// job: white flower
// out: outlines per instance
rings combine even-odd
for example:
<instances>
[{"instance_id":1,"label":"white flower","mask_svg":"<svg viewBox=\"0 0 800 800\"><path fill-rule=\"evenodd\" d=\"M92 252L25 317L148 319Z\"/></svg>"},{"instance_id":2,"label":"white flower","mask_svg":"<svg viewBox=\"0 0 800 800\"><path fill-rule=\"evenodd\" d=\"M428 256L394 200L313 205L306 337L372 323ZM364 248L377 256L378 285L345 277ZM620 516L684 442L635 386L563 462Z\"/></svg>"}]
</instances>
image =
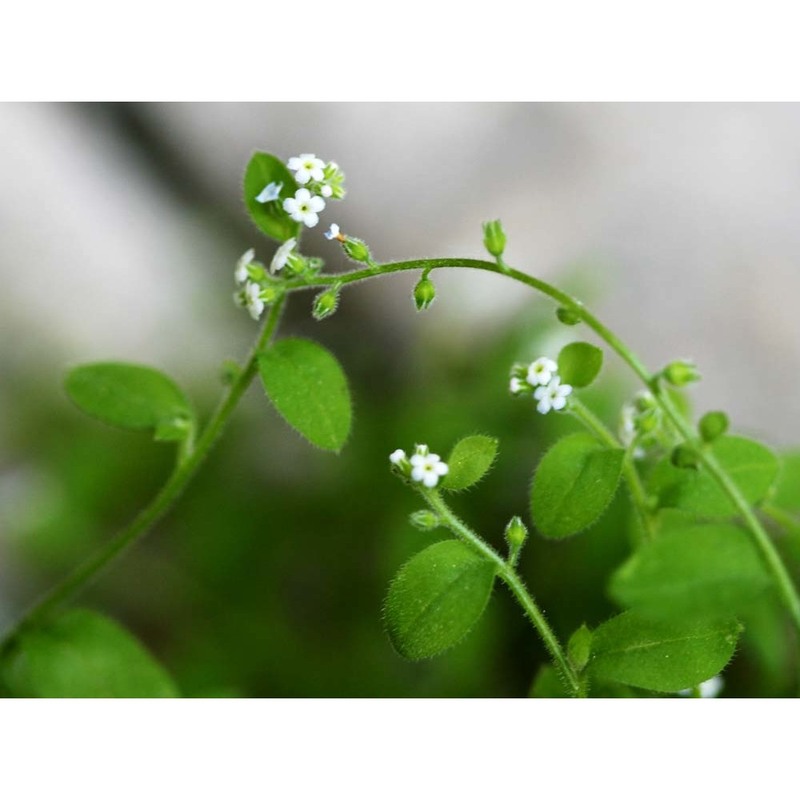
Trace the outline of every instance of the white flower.
<instances>
[{"instance_id":1,"label":"white flower","mask_svg":"<svg viewBox=\"0 0 800 800\"><path fill-rule=\"evenodd\" d=\"M518 377L511 377L509 387L510 392L513 394L517 394L521 392L524 388L523 383Z\"/></svg>"},{"instance_id":2,"label":"white flower","mask_svg":"<svg viewBox=\"0 0 800 800\"><path fill-rule=\"evenodd\" d=\"M242 284L248 279L249 275L247 268L253 260L256 252L251 248L246 251L239 259L237 263L234 275L237 283Z\"/></svg>"},{"instance_id":3,"label":"white flower","mask_svg":"<svg viewBox=\"0 0 800 800\"><path fill-rule=\"evenodd\" d=\"M312 194L306 188L302 188L296 191L295 198L288 198L284 200L283 205L284 210L289 213L293 220L304 223L307 227L314 227L319 221L318 212L322 211L325 207L325 202L323 198Z\"/></svg>"},{"instance_id":4,"label":"white flower","mask_svg":"<svg viewBox=\"0 0 800 800\"><path fill-rule=\"evenodd\" d=\"M423 483L428 488L434 488L437 484L440 476L444 476L448 473L449 469L448 465L441 461L440 456L432 453L425 454L418 452L409 459L412 468L411 473L412 480Z\"/></svg>"},{"instance_id":5,"label":"white flower","mask_svg":"<svg viewBox=\"0 0 800 800\"><path fill-rule=\"evenodd\" d=\"M724 680L719 674L699 684L699 693L701 698L706 699L716 698L719 694L724 686ZM683 697L692 697L693 691L690 687L679 691L677 694Z\"/></svg>"},{"instance_id":6,"label":"white flower","mask_svg":"<svg viewBox=\"0 0 800 800\"><path fill-rule=\"evenodd\" d=\"M619 435L622 442L626 447L633 443L637 433L635 424L636 412L635 408L631 403L627 403L622 407Z\"/></svg>"},{"instance_id":7,"label":"white flower","mask_svg":"<svg viewBox=\"0 0 800 800\"><path fill-rule=\"evenodd\" d=\"M283 183L270 182L255 199L261 204L277 200L283 187Z\"/></svg>"},{"instance_id":8,"label":"white flower","mask_svg":"<svg viewBox=\"0 0 800 800\"><path fill-rule=\"evenodd\" d=\"M302 154L298 157L294 157L290 158L287 165L289 169L295 171L295 179L298 184L305 184L312 180L320 182L324 180L324 171L325 163L320 159L316 158L314 154Z\"/></svg>"},{"instance_id":9,"label":"white flower","mask_svg":"<svg viewBox=\"0 0 800 800\"><path fill-rule=\"evenodd\" d=\"M254 320L258 320L264 309L265 304L261 297L261 288L258 284L250 282L245 288L245 304L251 316Z\"/></svg>"},{"instance_id":10,"label":"white flower","mask_svg":"<svg viewBox=\"0 0 800 800\"><path fill-rule=\"evenodd\" d=\"M527 382L532 386L545 386L549 384L557 371L557 364L550 359L545 357L540 357L530 364L527 374Z\"/></svg>"},{"instance_id":11,"label":"white flower","mask_svg":"<svg viewBox=\"0 0 800 800\"><path fill-rule=\"evenodd\" d=\"M405 451L401 449L398 449L390 454L389 459L392 464L398 465L406 459L406 455Z\"/></svg>"},{"instance_id":12,"label":"white flower","mask_svg":"<svg viewBox=\"0 0 800 800\"><path fill-rule=\"evenodd\" d=\"M534 398L539 401L537 409L540 413L545 414L552 410L561 411L566 405L566 399L568 395L572 393L572 386L567 384L561 385L559 377L555 377L545 386L539 386L534 393Z\"/></svg>"},{"instance_id":13,"label":"white flower","mask_svg":"<svg viewBox=\"0 0 800 800\"><path fill-rule=\"evenodd\" d=\"M329 230L324 233L324 236L329 240L337 239L341 236L339 224L333 223L330 226Z\"/></svg>"},{"instance_id":14,"label":"white flower","mask_svg":"<svg viewBox=\"0 0 800 800\"><path fill-rule=\"evenodd\" d=\"M323 197L328 198L332 197L333 192L333 188L328 184L323 184L320 188L320 193Z\"/></svg>"},{"instance_id":15,"label":"white flower","mask_svg":"<svg viewBox=\"0 0 800 800\"><path fill-rule=\"evenodd\" d=\"M274 274L284 268L292 251L296 245L296 238L290 238L283 243L278 249L274 255L270 265L270 272Z\"/></svg>"}]
</instances>

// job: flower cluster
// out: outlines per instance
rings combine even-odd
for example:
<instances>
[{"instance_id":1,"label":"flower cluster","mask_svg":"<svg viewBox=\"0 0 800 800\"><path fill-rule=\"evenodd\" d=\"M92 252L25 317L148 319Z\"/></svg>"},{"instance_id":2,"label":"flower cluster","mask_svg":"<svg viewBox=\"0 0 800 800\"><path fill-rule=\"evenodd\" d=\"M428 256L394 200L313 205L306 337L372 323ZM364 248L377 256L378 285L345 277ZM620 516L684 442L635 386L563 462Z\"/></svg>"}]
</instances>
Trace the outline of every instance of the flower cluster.
<instances>
[{"instance_id":1,"label":"flower cluster","mask_svg":"<svg viewBox=\"0 0 800 800\"><path fill-rule=\"evenodd\" d=\"M398 449L389 455L389 459L394 468L404 477L414 482L421 483L427 488L434 488L438 483L440 478L446 475L449 470L448 465L442 461L439 455L430 452L427 445L416 445L414 453L409 459L404 450Z\"/></svg>"},{"instance_id":2,"label":"flower cluster","mask_svg":"<svg viewBox=\"0 0 800 800\"><path fill-rule=\"evenodd\" d=\"M619 429L619 438L627 448L632 448L633 457L641 460L645 455L644 445L653 444L658 438L658 434L661 427L661 412L652 394L648 391L642 390L637 393L632 401L625 404L621 411Z\"/></svg>"},{"instance_id":3,"label":"flower cluster","mask_svg":"<svg viewBox=\"0 0 800 800\"><path fill-rule=\"evenodd\" d=\"M235 281L241 287L234 295L234 300L238 305L246 308L254 320L258 320L267 305L275 302L280 294L279 288L270 281L266 270L262 264L255 260L255 251L251 248L242 255L237 262L234 273Z\"/></svg>"},{"instance_id":4,"label":"flower cluster","mask_svg":"<svg viewBox=\"0 0 800 800\"><path fill-rule=\"evenodd\" d=\"M568 397L573 391L572 386L562 383L557 374L558 368L557 363L546 357L541 357L529 364L516 363L512 367L509 388L512 394L517 396L524 395L533 395L534 399L538 401L537 410L544 415L551 410L560 411L566 407Z\"/></svg>"}]
</instances>

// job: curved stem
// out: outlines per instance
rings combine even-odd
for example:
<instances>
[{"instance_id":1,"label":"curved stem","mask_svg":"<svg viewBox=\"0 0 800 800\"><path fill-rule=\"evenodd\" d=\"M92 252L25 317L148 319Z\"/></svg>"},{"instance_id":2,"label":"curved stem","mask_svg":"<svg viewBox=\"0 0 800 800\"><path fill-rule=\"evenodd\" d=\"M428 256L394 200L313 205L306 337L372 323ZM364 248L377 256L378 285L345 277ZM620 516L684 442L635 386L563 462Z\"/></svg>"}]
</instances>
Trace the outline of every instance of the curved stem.
<instances>
[{"instance_id":1,"label":"curved stem","mask_svg":"<svg viewBox=\"0 0 800 800\"><path fill-rule=\"evenodd\" d=\"M451 509L436 490L426 489L421 492L426 501L455 535L477 550L480 554L495 565L498 577L506 584L521 606L541 638L553 661L567 683L574 697L585 697L585 686L570 664L558 639L520 577L512 565L453 513Z\"/></svg>"},{"instance_id":2,"label":"curved stem","mask_svg":"<svg viewBox=\"0 0 800 800\"><path fill-rule=\"evenodd\" d=\"M162 488L149 504L134 518L128 526L118 533L95 554L69 574L30 608L0 642L0 646L6 646L24 628L41 620L83 588L137 541L171 508L192 478L218 439L239 401L256 374L258 354L270 340L277 326L285 302L282 298L271 308L242 372L231 385L191 451L178 463Z\"/></svg>"}]
</instances>

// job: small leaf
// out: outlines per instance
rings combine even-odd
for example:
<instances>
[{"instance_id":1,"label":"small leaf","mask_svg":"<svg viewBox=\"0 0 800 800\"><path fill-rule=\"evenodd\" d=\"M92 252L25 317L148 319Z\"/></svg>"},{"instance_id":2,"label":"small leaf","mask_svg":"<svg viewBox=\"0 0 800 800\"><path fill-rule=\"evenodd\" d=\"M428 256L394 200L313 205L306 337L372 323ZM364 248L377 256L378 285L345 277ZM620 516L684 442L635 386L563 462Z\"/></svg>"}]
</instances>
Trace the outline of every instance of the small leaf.
<instances>
[{"instance_id":1,"label":"small leaf","mask_svg":"<svg viewBox=\"0 0 800 800\"><path fill-rule=\"evenodd\" d=\"M735 515L737 511L732 502L701 463L697 470L686 470L677 468L666 459L656 465L648 481L650 493L658 497L660 506L677 508L707 517L722 517ZM749 504L756 504L765 497L778 475L779 467L777 457L769 448L755 441L736 436L722 436L711 445L711 451L721 466L733 480Z\"/></svg>"},{"instance_id":2,"label":"small leaf","mask_svg":"<svg viewBox=\"0 0 800 800\"><path fill-rule=\"evenodd\" d=\"M535 473L531 493L531 514L535 525L544 536L551 538L561 538L577 533L597 520L613 498L618 485L625 452L619 448L610 449L599 443L589 434L577 433L559 440L543 457Z\"/></svg>"},{"instance_id":3,"label":"small leaf","mask_svg":"<svg viewBox=\"0 0 800 800\"><path fill-rule=\"evenodd\" d=\"M20 634L4 656L0 666L2 681L15 697L61 698L114 698L177 697L177 691L172 680L163 668L133 636L115 622L99 614L85 610L73 610L44 625Z\"/></svg>"},{"instance_id":4,"label":"small leaf","mask_svg":"<svg viewBox=\"0 0 800 800\"><path fill-rule=\"evenodd\" d=\"M335 356L316 342L297 338L288 338L279 341L259 355L259 370L266 394L283 418L312 444L326 450L338 452L347 440L351 425L351 401L346 377Z\"/></svg>"},{"instance_id":5,"label":"small leaf","mask_svg":"<svg viewBox=\"0 0 800 800\"><path fill-rule=\"evenodd\" d=\"M416 555L401 568L390 586L385 605L385 618L388 634L393 645L399 654L411 660L419 660L434 656L457 644L477 622L486 607L492 588L495 575L494 566L460 541L449 540L434 544Z\"/></svg>"},{"instance_id":6,"label":"small leaf","mask_svg":"<svg viewBox=\"0 0 800 800\"><path fill-rule=\"evenodd\" d=\"M294 195L298 188L293 176L283 162L273 155L256 151L248 164L244 177L244 197L246 206L252 220L261 231L271 238L281 242L297 236L301 226L290 217L283 209L283 200ZM281 189L279 199L265 203L258 202L256 198L269 183L283 184Z\"/></svg>"},{"instance_id":7,"label":"small leaf","mask_svg":"<svg viewBox=\"0 0 800 800\"><path fill-rule=\"evenodd\" d=\"M671 531L642 546L612 577L610 588L612 597L623 605L649 617L678 620L686 618L728 618L733 614L746 611L759 595L770 586L771 579L758 552L745 531L730 524L693 526Z\"/></svg>"},{"instance_id":8,"label":"small leaf","mask_svg":"<svg viewBox=\"0 0 800 800\"><path fill-rule=\"evenodd\" d=\"M534 698L552 698L563 699L570 698L571 696L558 672L554 666L550 664L544 664L539 669L529 691L529 697Z\"/></svg>"},{"instance_id":9,"label":"small leaf","mask_svg":"<svg viewBox=\"0 0 800 800\"><path fill-rule=\"evenodd\" d=\"M603 354L602 350L588 343L582 342L574 342L564 347L559 354L557 361L561 382L577 388L585 387L591 384L600 372L603 361Z\"/></svg>"},{"instance_id":10,"label":"small leaf","mask_svg":"<svg viewBox=\"0 0 800 800\"><path fill-rule=\"evenodd\" d=\"M498 439L481 435L475 435L461 439L454 447L447 461L449 471L443 482L443 488L454 491L463 490L477 483L491 468L496 456L498 447Z\"/></svg>"},{"instance_id":11,"label":"small leaf","mask_svg":"<svg viewBox=\"0 0 800 800\"><path fill-rule=\"evenodd\" d=\"M187 437L194 423L192 411L186 398L180 389L168 376L153 368L141 365L117 362L102 362L78 366L68 372L65 381L65 388L71 400L85 413L108 424L132 430L156 429L157 439L174 441Z\"/></svg>"},{"instance_id":12,"label":"small leaf","mask_svg":"<svg viewBox=\"0 0 800 800\"><path fill-rule=\"evenodd\" d=\"M592 655L588 668L592 676L601 680L612 680L640 688L661 692L676 692L688 687L695 686L719 673L732 657L741 627L736 621L691 623L651 621L630 611L606 621L593 632Z\"/></svg>"},{"instance_id":13,"label":"small leaf","mask_svg":"<svg viewBox=\"0 0 800 800\"><path fill-rule=\"evenodd\" d=\"M592 637L592 633L585 623L573 633L568 642L567 649L568 658L572 666L579 672L583 670L588 662L591 653Z\"/></svg>"}]
</instances>

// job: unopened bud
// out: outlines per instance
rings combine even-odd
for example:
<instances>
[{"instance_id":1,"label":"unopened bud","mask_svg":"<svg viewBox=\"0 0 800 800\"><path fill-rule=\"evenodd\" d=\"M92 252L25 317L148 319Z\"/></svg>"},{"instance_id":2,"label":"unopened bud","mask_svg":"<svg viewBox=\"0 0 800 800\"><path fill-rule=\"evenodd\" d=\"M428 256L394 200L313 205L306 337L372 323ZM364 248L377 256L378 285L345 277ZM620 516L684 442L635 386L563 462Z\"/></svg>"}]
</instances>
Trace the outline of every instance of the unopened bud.
<instances>
[{"instance_id":1,"label":"unopened bud","mask_svg":"<svg viewBox=\"0 0 800 800\"><path fill-rule=\"evenodd\" d=\"M686 360L676 360L665 367L662 373L665 380L672 385L678 387L682 387L700 379L700 374L693 362Z\"/></svg>"},{"instance_id":2,"label":"unopened bud","mask_svg":"<svg viewBox=\"0 0 800 800\"><path fill-rule=\"evenodd\" d=\"M431 305L435 298L436 292L433 282L425 274L415 286L413 294L415 304L418 311L424 311Z\"/></svg>"},{"instance_id":3,"label":"unopened bud","mask_svg":"<svg viewBox=\"0 0 800 800\"><path fill-rule=\"evenodd\" d=\"M581 321L581 316L574 310L564 306L557 308L556 313L557 319L563 324L571 326L578 325Z\"/></svg>"},{"instance_id":4,"label":"unopened bud","mask_svg":"<svg viewBox=\"0 0 800 800\"><path fill-rule=\"evenodd\" d=\"M313 304L312 315L318 322L332 315L338 308L340 291L339 286L335 286L317 295Z\"/></svg>"},{"instance_id":5,"label":"unopened bud","mask_svg":"<svg viewBox=\"0 0 800 800\"><path fill-rule=\"evenodd\" d=\"M368 247L362 240L355 238L347 237L342 246L345 253L350 260L360 263L371 263L371 255Z\"/></svg>"},{"instance_id":6,"label":"unopened bud","mask_svg":"<svg viewBox=\"0 0 800 800\"><path fill-rule=\"evenodd\" d=\"M660 421L660 414L657 409L653 408L638 414L635 418L633 422L635 430L641 434L646 434L654 432L659 427Z\"/></svg>"},{"instance_id":7,"label":"unopened bud","mask_svg":"<svg viewBox=\"0 0 800 800\"><path fill-rule=\"evenodd\" d=\"M484 239L484 245L487 251L494 257L499 257L503 255L506 243L506 235L499 220L483 223Z\"/></svg>"},{"instance_id":8,"label":"unopened bud","mask_svg":"<svg viewBox=\"0 0 800 800\"><path fill-rule=\"evenodd\" d=\"M724 412L718 411L712 411L707 413L700 419L698 427L702 438L705 442L711 442L721 436L727 431L729 423L728 417Z\"/></svg>"},{"instance_id":9,"label":"unopened bud","mask_svg":"<svg viewBox=\"0 0 800 800\"><path fill-rule=\"evenodd\" d=\"M429 531L438 528L441 524L440 517L432 511L428 509L422 509L411 514L409 518L412 525L417 528L424 531Z\"/></svg>"},{"instance_id":10,"label":"unopened bud","mask_svg":"<svg viewBox=\"0 0 800 800\"><path fill-rule=\"evenodd\" d=\"M573 633L568 642L567 649L568 658L572 666L579 672L583 670L587 664L591 654L592 634L585 623Z\"/></svg>"},{"instance_id":11,"label":"unopened bud","mask_svg":"<svg viewBox=\"0 0 800 800\"><path fill-rule=\"evenodd\" d=\"M505 531L505 538L510 548L517 550L522 547L528 535L528 531L526 527L519 516L514 516L507 525Z\"/></svg>"},{"instance_id":12,"label":"unopened bud","mask_svg":"<svg viewBox=\"0 0 800 800\"><path fill-rule=\"evenodd\" d=\"M698 465L698 456L696 451L692 446L685 444L678 444L672 451L670 458L671 462L675 467L687 469L697 469Z\"/></svg>"}]
</instances>

